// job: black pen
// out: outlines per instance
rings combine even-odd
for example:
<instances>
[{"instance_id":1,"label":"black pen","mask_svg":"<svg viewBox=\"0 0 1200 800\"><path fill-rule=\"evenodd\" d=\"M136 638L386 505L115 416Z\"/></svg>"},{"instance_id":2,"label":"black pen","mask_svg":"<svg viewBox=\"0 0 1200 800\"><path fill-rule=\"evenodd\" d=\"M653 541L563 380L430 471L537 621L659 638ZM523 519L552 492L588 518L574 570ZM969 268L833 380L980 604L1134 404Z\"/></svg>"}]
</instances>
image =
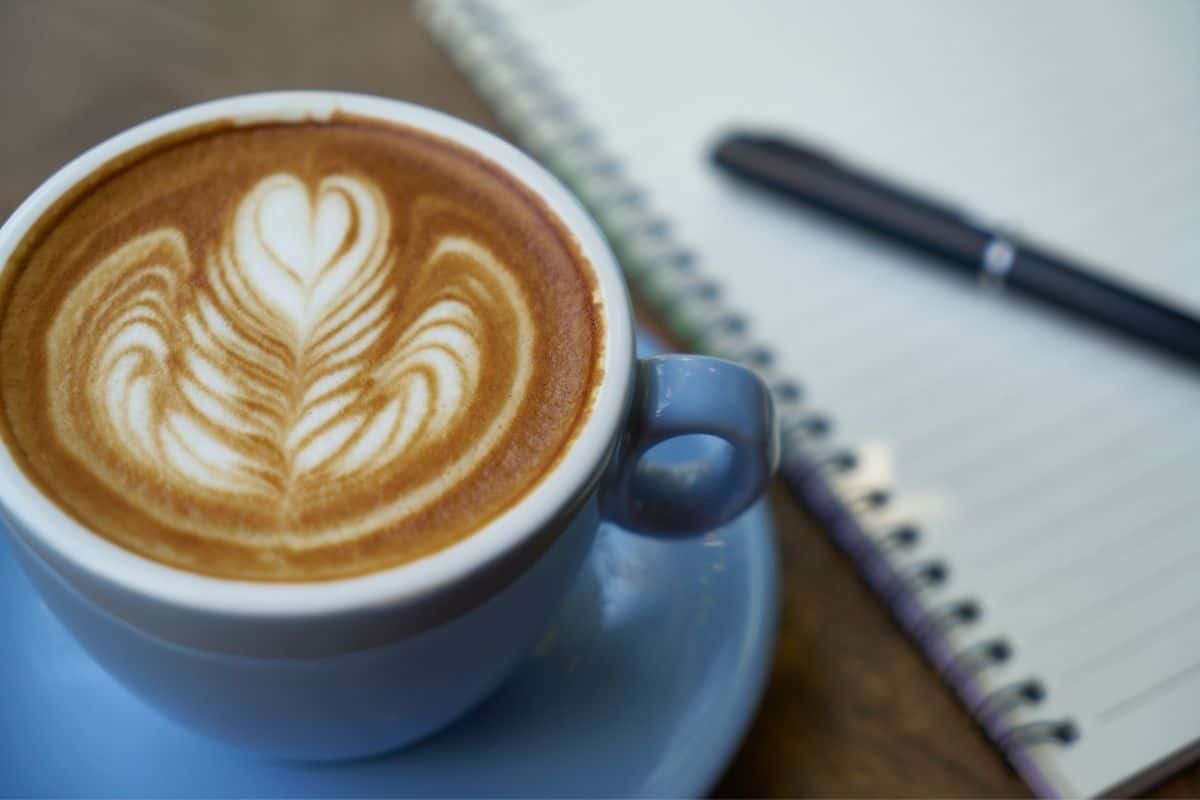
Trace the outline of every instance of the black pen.
<instances>
[{"instance_id":1,"label":"black pen","mask_svg":"<svg viewBox=\"0 0 1200 800\"><path fill-rule=\"evenodd\" d=\"M1041 248L976 223L962 213L853 168L824 153L797 142L772 136L738 133L725 136L713 153L715 164L752 183L832 213L869 230L886 235L937 256L946 264L979 275L983 281L1011 289L1196 362L1200 362L1200 320L1127 286L1095 274Z\"/></svg>"}]
</instances>

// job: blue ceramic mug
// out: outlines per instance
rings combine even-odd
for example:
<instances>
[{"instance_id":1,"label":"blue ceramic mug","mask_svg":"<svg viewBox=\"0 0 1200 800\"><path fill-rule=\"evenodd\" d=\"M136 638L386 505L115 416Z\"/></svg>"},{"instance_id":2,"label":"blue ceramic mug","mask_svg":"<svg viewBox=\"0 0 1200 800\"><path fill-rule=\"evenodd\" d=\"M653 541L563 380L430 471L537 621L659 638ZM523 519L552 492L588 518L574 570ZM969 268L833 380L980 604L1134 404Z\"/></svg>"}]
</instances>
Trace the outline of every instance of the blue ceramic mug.
<instances>
[{"instance_id":1,"label":"blue ceramic mug","mask_svg":"<svg viewBox=\"0 0 1200 800\"><path fill-rule=\"evenodd\" d=\"M603 378L590 415L555 468L520 501L464 541L410 563L354 578L313 583L251 583L185 572L138 556L88 531L35 489L6 450L0 453L0 508L17 556L50 607L102 666L144 701L195 730L259 752L292 758L341 760L399 747L444 726L490 694L530 651L581 567L602 519L651 535L678 535L710 530L732 520L759 496L778 463L778 439L770 394L755 374L730 362L694 356L634 357L634 329L627 293L614 258L592 220L552 176L513 147L483 131L436 112L392 100L336 93L272 93L219 100L179 111L137 126L82 155L43 184L0 229L0 264L4 264L27 231L58 198L101 166L148 141L216 120L252 123L326 117L339 111L420 128L465 145L508 172L540 196L571 231L595 271L605 319ZM710 458L688 464L655 457L655 446L688 434L705 434L723 441Z\"/></svg>"}]
</instances>

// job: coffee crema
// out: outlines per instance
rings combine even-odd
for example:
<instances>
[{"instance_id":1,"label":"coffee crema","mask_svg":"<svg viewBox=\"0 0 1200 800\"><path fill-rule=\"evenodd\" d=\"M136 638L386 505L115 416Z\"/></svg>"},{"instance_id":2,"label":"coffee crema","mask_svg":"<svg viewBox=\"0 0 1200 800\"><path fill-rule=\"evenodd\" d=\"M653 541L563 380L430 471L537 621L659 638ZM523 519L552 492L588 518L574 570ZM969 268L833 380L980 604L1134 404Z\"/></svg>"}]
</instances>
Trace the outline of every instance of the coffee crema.
<instances>
[{"instance_id":1,"label":"coffee crema","mask_svg":"<svg viewBox=\"0 0 1200 800\"><path fill-rule=\"evenodd\" d=\"M403 126L345 116L300 123L207 126L154 141L102 168L61 199L25 236L0 276L0 431L21 468L40 490L85 526L122 547L182 569L229 578L274 581L320 580L362 574L414 560L466 538L528 493L559 460L588 416L600 380L603 323L594 273L564 225L537 196L491 162L452 142Z\"/></svg>"}]
</instances>

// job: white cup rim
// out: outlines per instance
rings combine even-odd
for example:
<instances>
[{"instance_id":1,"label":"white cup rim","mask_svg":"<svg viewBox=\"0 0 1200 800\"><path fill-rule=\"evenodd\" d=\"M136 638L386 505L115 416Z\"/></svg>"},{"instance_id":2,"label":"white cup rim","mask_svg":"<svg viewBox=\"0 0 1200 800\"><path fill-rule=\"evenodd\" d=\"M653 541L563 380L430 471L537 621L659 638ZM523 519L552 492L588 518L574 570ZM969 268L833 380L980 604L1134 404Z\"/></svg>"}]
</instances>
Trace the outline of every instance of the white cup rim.
<instances>
[{"instance_id":1,"label":"white cup rim","mask_svg":"<svg viewBox=\"0 0 1200 800\"><path fill-rule=\"evenodd\" d=\"M227 616L286 619L312 615L333 615L361 609L397 608L435 596L510 553L555 522L594 481L619 432L627 408L634 355L633 321L628 295L616 261L598 227L575 198L555 177L519 150L489 132L440 112L395 99L341 92L291 91L241 95L189 106L143 122L91 148L54 173L25 200L0 229L0 271L29 229L59 197L88 175L121 154L164 135L219 120L242 124L327 118L338 112L410 126L456 141L495 163L541 197L573 234L594 271L605 318L603 376L589 416L554 469L516 504L458 543L417 560L361 576L317 582L270 583L225 579L182 570L123 549L83 526L41 493L21 470L6 447L0 447L0 505L18 522L14 529L80 571L134 593L181 609Z\"/></svg>"}]
</instances>

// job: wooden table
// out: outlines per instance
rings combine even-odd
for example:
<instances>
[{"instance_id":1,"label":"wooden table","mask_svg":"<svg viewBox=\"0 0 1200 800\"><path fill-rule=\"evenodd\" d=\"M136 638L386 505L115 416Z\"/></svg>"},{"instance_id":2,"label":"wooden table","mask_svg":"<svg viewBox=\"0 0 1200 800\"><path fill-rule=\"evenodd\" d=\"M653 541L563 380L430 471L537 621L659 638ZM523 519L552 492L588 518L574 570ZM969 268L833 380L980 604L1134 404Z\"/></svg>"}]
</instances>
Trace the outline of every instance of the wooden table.
<instances>
[{"instance_id":1,"label":"wooden table","mask_svg":"<svg viewBox=\"0 0 1200 800\"><path fill-rule=\"evenodd\" d=\"M221 96L268 89L329 88L389 95L432 106L494 130L497 123L415 22L403 0L356 0L340 3L305 0L182 2L0 0L0 217L4 217L53 170L85 148L137 122L179 106ZM724 796L1024 796L1028 793L858 578L852 568L784 489L771 493L778 523L784 592L781 630L772 676L758 718L715 793ZM1159 797L1200 795L1200 768L1194 767L1159 790Z\"/></svg>"}]
</instances>

